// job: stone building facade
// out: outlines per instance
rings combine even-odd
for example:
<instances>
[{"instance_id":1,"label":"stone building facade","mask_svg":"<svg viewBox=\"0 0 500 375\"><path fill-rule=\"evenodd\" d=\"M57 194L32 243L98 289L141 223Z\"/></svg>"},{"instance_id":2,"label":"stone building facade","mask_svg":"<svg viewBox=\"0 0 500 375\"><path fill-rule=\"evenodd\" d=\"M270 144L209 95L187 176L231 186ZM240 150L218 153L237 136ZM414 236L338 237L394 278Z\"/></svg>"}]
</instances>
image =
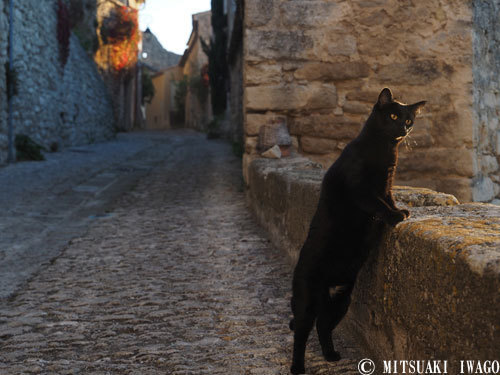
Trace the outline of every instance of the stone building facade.
<instances>
[{"instance_id":1,"label":"stone building facade","mask_svg":"<svg viewBox=\"0 0 500 375\"><path fill-rule=\"evenodd\" d=\"M106 139L113 136L113 116L109 95L92 59L82 47L79 41L73 34L70 38L68 59L63 68L59 56L59 46L57 36L57 2L14 2L12 46L13 52L12 62L17 75L17 94L12 99L13 134L26 134L42 145L48 148L52 145L65 146L84 144ZM6 1L0 1L0 158L0 162L5 162L7 154L7 102L4 65L7 61L8 11Z\"/></svg>"},{"instance_id":2,"label":"stone building facade","mask_svg":"<svg viewBox=\"0 0 500 375\"><path fill-rule=\"evenodd\" d=\"M404 102L428 101L406 146L401 145L397 184L426 187L454 194L462 201L489 201L499 197L498 158L500 153L498 115L500 108L498 92L499 63L498 44L498 0L476 1L451 0L408 2L393 0L360 0L316 1L256 0L244 2L243 107L246 150L243 161L245 174L251 160L259 156L255 147L260 126L269 123L277 117L285 118L295 145L299 152L327 167L337 158L345 145L357 135L383 87L390 87L397 98Z\"/></svg>"},{"instance_id":3,"label":"stone building facade","mask_svg":"<svg viewBox=\"0 0 500 375\"><path fill-rule=\"evenodd\" d=\"M173 124L174 99L176 83L182 79L182 69L178 64L181 56L165 49L148 27L142 34L142 47L139 59L143 72L147 72L151 77L155 93L150 103L146 103L145 107L146 111L146 129L151 129L158 130L171 128Z\"/></svg>"},{"instance_id":4,"label":"stone building facade","mask_svg":"<svg viewBox=\"0 0 500 375\"><path fill-rule=\"evenodd\" d=\"M205 12L197 13L192 15L192 19L193 29L187 44L188 46L180 60L179 65L182 69L183 75L188 77L189 81L189 87L186 99L185 110L185 125L187 127L206 132L208 124L212 118L212 112L208 87L207 88L207 95L200 95L201 89L198 83L202 76L202 69L208 66L208 58L202 49L200 38L209 43L212 34L211 15L211 10Z\"/></svg>"},{"instance_id":5,"label":"stone building facade","mask_svg":"<svg viewBox=\"0 0 500 375\"><path fill-rule=\"evenodd\" d=\"M174 102L177 81L178 82L182 79L182 68L177 65L174 65L157 73L152 76L152 81L155 88L155 94L150 103L146 104L146 128L153 130L162 130L171 129L174 125L179 125L174 123L175 100Z\"/></svg>"}]
</instances>

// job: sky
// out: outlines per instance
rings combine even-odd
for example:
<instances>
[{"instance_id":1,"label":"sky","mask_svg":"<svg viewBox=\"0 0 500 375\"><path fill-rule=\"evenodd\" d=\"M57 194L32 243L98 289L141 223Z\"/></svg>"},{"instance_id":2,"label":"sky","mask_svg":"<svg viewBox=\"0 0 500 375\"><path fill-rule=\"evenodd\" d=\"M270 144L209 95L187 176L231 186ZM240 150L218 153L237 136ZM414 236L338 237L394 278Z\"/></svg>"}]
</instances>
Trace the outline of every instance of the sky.
<instances>
[{"instance_id":1,"label":"sky","mask_svg":"<svg viewBox=\"0 0 500 375\"><path fill-rule=\"evenodd\" d=\"M156 36L165 49L178 54L183 54L192 29L192 14L210 10L211 4L211 0L147 0L139 14L139 22L140 28L143 32L148 26Z\"/></svg>"}]
</instances>

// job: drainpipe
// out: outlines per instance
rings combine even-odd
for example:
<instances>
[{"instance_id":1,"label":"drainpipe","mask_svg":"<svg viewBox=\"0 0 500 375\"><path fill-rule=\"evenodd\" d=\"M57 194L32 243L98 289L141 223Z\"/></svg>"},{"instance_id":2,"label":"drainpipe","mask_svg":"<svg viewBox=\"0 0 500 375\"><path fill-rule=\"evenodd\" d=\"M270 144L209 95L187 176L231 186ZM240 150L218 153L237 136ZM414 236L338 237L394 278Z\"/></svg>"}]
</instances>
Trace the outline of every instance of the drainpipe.
<instances>
[{"instance_id":1,"label":"drainpipe","mask_svg":"<svg viewBox=\"0 0 500 375\"><path fill-rule=\"evenodd\" d=\"M7 162L12 163L15 161L14 152L13 131L12 116L12 110L13 90L14 88L12 84L9 86L9 90L8 97L9 95L8 104L8 153ZM8 61L9 71L12 71L13 67L12 39L13 29L13 0L9 0L9 35L8 39L9 44L8 55Z\"/></svg>"}]
</instances>

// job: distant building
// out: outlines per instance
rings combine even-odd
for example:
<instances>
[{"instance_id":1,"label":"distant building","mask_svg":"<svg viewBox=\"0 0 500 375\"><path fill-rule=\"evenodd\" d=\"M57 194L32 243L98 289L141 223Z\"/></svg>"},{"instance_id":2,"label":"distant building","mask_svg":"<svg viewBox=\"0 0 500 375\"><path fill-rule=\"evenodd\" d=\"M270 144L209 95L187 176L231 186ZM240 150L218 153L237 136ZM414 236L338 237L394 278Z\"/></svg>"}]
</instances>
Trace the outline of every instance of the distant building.
<instances>
[{"instance_id":1,"label":"distant building","mask_svg":"<svg viewBox=\"0 0 500 375\"><path fill-rule=\"evenodd\" d=\"M157 73L152 76L152 81L155 88L155 94L151 102L147 104L146 117L147 129L156 130L164 130L172 128L175 125L183 125L181 124L177 124L175 100L175 95L177 82L182 80L182 69L178 65L174 65Z\"/></svg>"},{"instance_id":2,"label":"distant building","mask_svg":"<svg viewBox=\"0 0 500 375\"><path fill-rule=\"evenodd\" d=\"M188 77L189 83L189 87L185 104L185 126L191 128L202 131L207 130L208 124L212 118L212 111L210 101L208 82L204 77L208 68L208 56L203 52L200 40L202 38L205 42L209 43L212 34L211 15L211 11L207 11L191 15L193 27L192 32L188 41L188 47L185 51L178 65L183 69L183 75Z\"/></svg>"},{"instance_id":3,"label":"distant building","mask_svg":"<svg viewBox=\"0 0 500 375\"><path fill-rule=\"evenodd\" d=\"M140 62L152 70L158 72L178 64L181 57L182 56L169 51L164 48L148 27L142 34L142 51L138 58Z\"/></svg>"},{"instance_id":4,"label":"distant building","mask_svg":"<svg viewBox=\"0 0 500 375\"><path fill-rule=\"evenodd\" d=\"M176 54L165 49L148 27L142 34L142 52L140 53L139 60L143 68L144 74L149 74L152 80L155 92L151 102L146 104L146 129L162 130L171 128L173 124L175 107L174 102L174 93L176 86L176 82L182 80L182 70L178 65L181 55Z\"/></svg>"}]
</instances>

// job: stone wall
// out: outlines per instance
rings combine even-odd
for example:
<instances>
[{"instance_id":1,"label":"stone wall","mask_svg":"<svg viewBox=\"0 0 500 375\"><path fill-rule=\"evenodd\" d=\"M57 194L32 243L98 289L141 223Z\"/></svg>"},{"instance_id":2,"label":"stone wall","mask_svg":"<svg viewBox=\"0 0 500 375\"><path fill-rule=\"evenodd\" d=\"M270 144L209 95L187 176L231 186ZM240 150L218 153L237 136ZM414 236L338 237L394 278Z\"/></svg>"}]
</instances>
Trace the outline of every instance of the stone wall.
<instances>
[{"instance_id":1,"label":"stone wall","mask_svg":"<svg viewBox=\"0 0 500 375\"><path fill-rule=\"evenodd\" d=\"M255 146L259 128L277 117L285 117L296 147L300 153L326 167L337 158L345 145L357 135L383 87L391 87L396 98L404 102L428 101L406 146L401 148L398 182L413 186L422 186L454 194L464 202L479 198L473 194L472 181L479 175L475 156L480 148L474 139L475 119L472 92L473 87L472 8L469 2L458 0L403 2L395 0L366 1L362 0L338 1L316 0L257 0L245 2L244 67L244 105L247 152L243 159L245 176L251 160L257 156ZM493 159L480 158L488 171L495 168ZM476 6L476 15L482 11ZM493 38L491 32L484 38ZM492 119L491 128L497 126ZM498 108L497 101L492 108Z\"/></svg>"},{"instance_id":2,"label":"stone wall","mask_svg":"<svg viewBox=\"0 0 500 375\"><path fill-rule=\"evenodd\" d=\"M500 208L490 204L459 204L453 196L434 192L427 188L394 188L397 204L410 210L412 217L393 228L386 228L380 247L372 251L367 262L359 274L348 315L342 324L355 334L377 360L437 359L450 361L449 373L459 373L459 359L491 360L497 358L500 339L498 323L500 276ZM253 162L249 169L250 188L247 193L250 206L261 225L267 229L271 239L295 263L306 235L319 198L320 185L324 172L320 167L304 158L289 158L284 160L259 159ZM379 361L377 367L382 368Z\"/></svg>"},{"instance_id":3,"label":"stone wall","mask_svg":"<svg viewBox=\"0 0 500 375\"><path fill-rule=\"evenodd\" d=\"M476 113L476 124L474 136L475 140L475 152L477 156L477 166L478 172L474 180L473 191L473 199L479 201L488 201L496 197L500 197L499 159L500 155L500 129L498 116L500 112L500 21L500 1L496 0L480 1L473 1L473 71L474 83L473 87L474 109ZM500 199L495 202L500 203Z\"/></svg>"},{"instance_id":4,"label":"stone wall","mask_svg":"<svg viewBox=\"0 0 500 375\"><path fill-rule=\"evenodd\" d=\"M68 60L63 69L59 56L59 47L56 28L57 23L56 6L54 2L14 2L13 65L18 77L18 94L12 99L14 134L26 134L47 148L56 143L61 147L89 143L109 138L113 135L113 116L107 91L92 60L83 49L74 34L70 39L70 51ZM5 118L5 90L0 90L2 111L2 119ZM0 141L2 160L7 152L6 146ZM7 134L7 127L3 119L0 134ZM5 50L1 45L2 41L0 36L0 49ZM1 35L9 35L2 31ZM0 26L4 27L0 19Z\"/></svg>"},{"instance_id":5,"label":"stone wall","mask_svg":"<svg viewBox=\"0 0 500 375\"><path fill-rule=\"evenodd\" d=\"M7 133L7 91L5 75L5 65L8 60L8 22L5 7L6 5L4 1L0 1L0 164L2 164L6 161L8 144Z\"/></svg>"}]
</instances>

